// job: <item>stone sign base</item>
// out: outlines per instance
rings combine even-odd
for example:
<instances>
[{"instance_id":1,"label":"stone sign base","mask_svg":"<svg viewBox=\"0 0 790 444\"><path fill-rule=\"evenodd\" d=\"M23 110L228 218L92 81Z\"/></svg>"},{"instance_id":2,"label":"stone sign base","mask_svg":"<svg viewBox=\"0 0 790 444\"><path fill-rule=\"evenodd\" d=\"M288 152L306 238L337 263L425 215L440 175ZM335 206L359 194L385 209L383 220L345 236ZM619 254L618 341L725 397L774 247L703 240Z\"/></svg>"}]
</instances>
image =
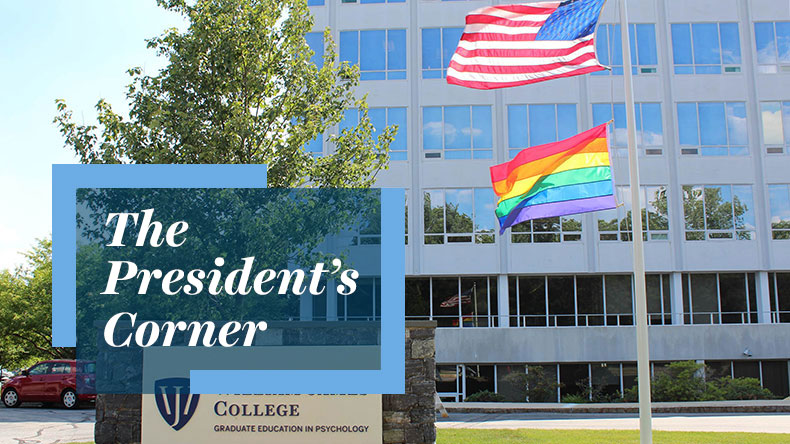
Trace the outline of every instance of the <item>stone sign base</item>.
<instances>
[{"instance_id":1,"label":"stone sign base","mask_svg":"<svg viewBox=\"0 0 790 444\"><path fill-rule=\"evenodd\" d=\"M434 400L435 388L435 351L434 336L436 323L432 321L406 322L405 373L405 395L382 395L382 444L434 444L436 438ZM98 395L96 404L95 444L137 444L141 442L142 395Z\"/></svg>"}]
</instances>

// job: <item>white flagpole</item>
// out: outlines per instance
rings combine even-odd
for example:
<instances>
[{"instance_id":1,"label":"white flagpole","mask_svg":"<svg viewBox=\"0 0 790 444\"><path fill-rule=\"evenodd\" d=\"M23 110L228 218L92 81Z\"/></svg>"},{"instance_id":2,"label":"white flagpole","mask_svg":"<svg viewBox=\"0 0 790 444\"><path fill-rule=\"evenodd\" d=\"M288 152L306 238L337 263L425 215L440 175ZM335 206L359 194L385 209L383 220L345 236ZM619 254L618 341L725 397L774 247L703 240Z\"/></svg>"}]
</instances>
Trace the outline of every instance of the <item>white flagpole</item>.
<instances>
[{"instance_id":1,"label":"white flagpole","mask_svg":"<svg viewBox=\"0 0 790 444\"><path fill-rule=\"evenodd\" d=\"M636 124L629 31L627 8L627 0L621 0L621 30L623 57L623 64L625 87L625 103L627 122L630 186L631 196L631 210L634 281L636 312L637 354L639 409L640 437L640 444L652 444L651 394L650 385L648 327L644 257L640 196L640 185L638 163L638 151L636 141Z\"/></svg>"}]
</instances>

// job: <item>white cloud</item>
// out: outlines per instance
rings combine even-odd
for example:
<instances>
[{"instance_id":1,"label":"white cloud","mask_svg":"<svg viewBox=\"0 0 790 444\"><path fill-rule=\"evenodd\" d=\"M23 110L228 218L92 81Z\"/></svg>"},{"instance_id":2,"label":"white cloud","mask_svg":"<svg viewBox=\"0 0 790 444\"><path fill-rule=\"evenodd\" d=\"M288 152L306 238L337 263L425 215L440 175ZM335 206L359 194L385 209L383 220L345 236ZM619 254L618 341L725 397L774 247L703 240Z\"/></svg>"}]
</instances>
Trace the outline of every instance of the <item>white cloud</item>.
<instances>
[{"instance_id":1,"label":"white cloud","mask_svg":"<svg viewBox=\"0 0 790 444\"><path fill-rule=\"evenodd\" d=\"M762 112L763 132L765 143L769 145L779 145L783 144L783 136L782 121L781 106L778 106L774 109L767 109L764 103Z\"/></svg>"}]
</instances>

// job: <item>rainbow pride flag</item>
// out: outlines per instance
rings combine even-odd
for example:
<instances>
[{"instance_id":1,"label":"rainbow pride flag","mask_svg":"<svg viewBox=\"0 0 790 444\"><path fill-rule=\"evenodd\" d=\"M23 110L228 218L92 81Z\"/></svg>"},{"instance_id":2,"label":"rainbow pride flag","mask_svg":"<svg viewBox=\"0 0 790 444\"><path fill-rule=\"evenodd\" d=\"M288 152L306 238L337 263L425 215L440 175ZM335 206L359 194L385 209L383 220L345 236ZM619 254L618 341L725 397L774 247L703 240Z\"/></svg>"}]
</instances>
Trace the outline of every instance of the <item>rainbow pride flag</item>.
<instances>
[{"instance_id":1,"label":"rainbow pride flag","mask_svg":"<svg viewBox=\"0 0 790 444\"><path fill-rule=\"evenodd\" d=\"M499 196L496 212L500 225L500 235L509 227L528 220L610 209L616 207L607 139L607 123L572 137L558 142L528 148L521 151L513 160L490 168L492 182L495 193Z\"/></svg>"}]
</instances>

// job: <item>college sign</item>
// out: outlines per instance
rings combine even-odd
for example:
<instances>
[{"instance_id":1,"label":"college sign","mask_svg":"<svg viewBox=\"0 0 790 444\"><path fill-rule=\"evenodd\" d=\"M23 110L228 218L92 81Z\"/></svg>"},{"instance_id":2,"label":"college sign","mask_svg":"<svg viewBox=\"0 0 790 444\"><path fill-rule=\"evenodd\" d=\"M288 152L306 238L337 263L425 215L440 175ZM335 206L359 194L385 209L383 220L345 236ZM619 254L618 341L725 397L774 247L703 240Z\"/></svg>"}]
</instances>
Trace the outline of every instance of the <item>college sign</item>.
<instances>
[{"instance_id":1,"label":"college sign","mask_svg":"<svg viewBox=\"0 0 790 444\"><path fill-rule=\"evenodd\" d=\"M158 394L143 394L142 415L142 442L146 444L213 444L221 442L283 444L311 444L315 443L340 444L380 444L382 439L382 408L381 395L200 395L189 393L187 378L172 378L157 382Z\"/></svg>"}]
</instances>

